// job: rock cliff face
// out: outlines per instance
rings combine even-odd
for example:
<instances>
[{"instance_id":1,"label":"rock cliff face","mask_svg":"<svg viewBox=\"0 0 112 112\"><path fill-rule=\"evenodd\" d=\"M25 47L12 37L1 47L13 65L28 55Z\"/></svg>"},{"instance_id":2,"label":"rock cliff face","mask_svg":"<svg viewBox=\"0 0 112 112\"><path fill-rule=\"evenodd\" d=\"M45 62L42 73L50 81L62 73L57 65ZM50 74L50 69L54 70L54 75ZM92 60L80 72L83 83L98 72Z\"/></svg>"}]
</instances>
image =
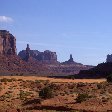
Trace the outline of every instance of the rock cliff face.
<instances>
[{"instance_id":1,"label":"rock cliff face","mask_svg":"<svg viewBox=\"0 0 112 112\"><path fill-rule=\"evenodd\" d=\"M92 67L90 66L86 66L82 64L78 63L74 61L72 55L70 55L70 59L69 60L62 63L58 62L57 60L57 56L56 52L52 52L48 50L41 52L37 50L31 50L29 46L29 44L27 44L27 46L25 50L20 51L18 55L16 53L16 40L14 36L7 31L5 30L0 30L0 76L2 72L3 74L3 75L7 73L7 74L9 73L13 74L13 73L17 74L16 73L22 74L21 73L24 75L25 74L31 75L34 74L38 75L36 74L47 76L63 76L68 75L75 74L79 73L80 70L86 70Z\"/></svg>"},{"instance_id":2,"label":"rock cliff face","mask_svg":"<svg viewBox=\"0 0 112 112\"><path fill-rule=\"evenodd\" d=\"M19 56L24 60L29 62L30 57L31 58L37 61L42 63L43 64L47 66L49 73L53 75L53 76L56 75L60 76L61 75L65 76L66 75L76 74L79 73L80 70L86 70L93 67L94 66L87 66L80 63L75 62L72 56L72 53L70 56L69 60L64 62L60 63L57 61L57 57L56 52L52 52L48 50L44 51L45 52L40 52L37 50L30 50L29 44L28 46L27 44L26 50L23 50L19 52L18 56Z\"/></svg>"},{"instance_id":3,"label":"rock cliff face","mask_svg":"<svg viewBox=\"0 0 112 112\"><path fill-rule=\"evenodd\" d=\"M16 48L16 38L10 33L9 32L9 31L4 30L0 30L0 75L5 75L17 73L17 74L20 73L18 74L25 73L29 74L31 73L36 74L34 73L39 74L37 73L41 74L41 71L43 75L45 73L49 70L47 70L47 67L46 67L37 61L35 61L31 58L30 57L30 51L29 53L30 49L28 44L27 47L25 51L26 51L25 53L26 59L29 59L30 58L29 62L23 61L18 55L17 57Z\"/></svg>"},{"instance_id":4,"label":"rock cliff face","mask_svg":"<svg viewBox=\"0 0 112 112\"><path fill-rule=\"evenodd\" d=\"M16 41L15 37L11 34L10 35L9 31L4 30L0 30L0 54L7 55L15 55L16 53Z\"/></svg>"},{"instance_id":5,"label":"rock cliff face","mask_svg":"<svg viewBox=\"0 0 112 112\"><path fill-rule=\"evenodd\" d=\"M97 66L92 68L88 70L81 70L79 74L75 76L77 77L75 78L105 78L109 75L112 74L112 53L110 56L108 53L106 60L106 62L105 63L101 63L97 65Z\"/></svg>"},{"instance_id":6,"label":"rock cliff face","mask_svg":"<svg viewBox=\"0 0 112 112\"><path fill-rule=\"evenodd\" d=\"M105 78L109 75L112 74L112 55L107 55L107 58L105 64L104 62L99 64L96 66L87 70L81 70L77 76L76 74L76 78Z\"/></svg>"},{"instance_id":7,"label":"rock cliff face","mask_svg":"<svg viewBox=\"0 0 112 112\"><path fill-rule=\"evenodd\" d=\"M112 74L112 63L101 63L99 64L95 67L92 68L88 70L81 70L79 74L75 76L77 77L75 78L105 78L109 75Z\"/></svg>"},{"instance_id":8,"label":"rock cliff face","mask_svg":"<svg viewBox=\"0 0 112 112\"><path fill-rule=\"evenodd\" d=\"M19 52L18 56L19 56L24 60L29 60L27 59L31 57L37 60L38 61L40 61L44 63L57 63L57 57L56 52L52 52L48 50L44 51L45 52L40 52L37 50L30 50L30 48L28 44L27 43L27 47L26 50L23 50Z\"/></svg>"},{"instance_id":9,"label":"rock cliff face","mask_svg":"<svg viewBox=\"0 0 112 112\"><path fill-rule=\"evenodd\" d=\"M35 75L33 74L40 75L45 75L46 72L48 75L49 71L46 66L45 66L37 61L30 60L29 62L24 61L19 57L16 55L6 55L8 56L4 55L0 55L0 75L11 75L9 74L14 75L26 75L24 74L31 75Z\"/></svg>"}]
</instances>

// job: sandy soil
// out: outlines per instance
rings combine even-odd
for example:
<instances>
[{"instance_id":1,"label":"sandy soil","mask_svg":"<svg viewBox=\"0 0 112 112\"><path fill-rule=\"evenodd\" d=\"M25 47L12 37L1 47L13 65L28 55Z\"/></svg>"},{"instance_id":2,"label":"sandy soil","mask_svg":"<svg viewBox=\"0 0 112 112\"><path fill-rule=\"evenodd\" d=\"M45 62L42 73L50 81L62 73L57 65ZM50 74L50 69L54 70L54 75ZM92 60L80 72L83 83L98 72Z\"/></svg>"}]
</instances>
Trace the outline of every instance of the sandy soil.
<instances>
[{"instance_id":1,"label":"sandy soil","mask_svg":"<svg viewBox=\"0 0 112 112\"><path fill-rule=\"evenodd\" d=\"M107 111L112 112L112 85L106 82L106 79L60 79L43 77L29 76L0 76L0 79L4 79L4 78L9 79L17 79L15 80L10 80L12 81L7 80L3 81L1 80L0 85L0 112L47 112L61 112L59 111L66 112L83 112L82 110L84 110L84 112L107 112ZM52 88L54 93L54 97L49 99L41 99L41 97L39 97L39 91L42 90L42 89L47 86L48 86ZM76 101L77 95L80 93L85 93L91 96L93 96L85 101L83 101L80 103L76 103ZM39 103L38 104L39 98L41 102ZM17 110L20 109L21 111Z\"/></svg>"},{"instance_id":2,"label":"sandy soil","mask_svg":"<svg viewBox=\"0 0 112 112\"><path fill-rule=\"evenodd\" d=\"M86 83L93 83L97 82L98 83L106 81L106 79L73 79L75 80L71 79L63 79L59 78L61 79L53 78L42 77L32 76L0 76L0 79L5 78L10 78L8 79L13 78L25 80L33 80L31 81L40 80L49 80L51 82L59 82L59 83L63 82L68 83L66 82L71 83L69 82L77 83L81 82Z\"/></svg>"}]
</instances>

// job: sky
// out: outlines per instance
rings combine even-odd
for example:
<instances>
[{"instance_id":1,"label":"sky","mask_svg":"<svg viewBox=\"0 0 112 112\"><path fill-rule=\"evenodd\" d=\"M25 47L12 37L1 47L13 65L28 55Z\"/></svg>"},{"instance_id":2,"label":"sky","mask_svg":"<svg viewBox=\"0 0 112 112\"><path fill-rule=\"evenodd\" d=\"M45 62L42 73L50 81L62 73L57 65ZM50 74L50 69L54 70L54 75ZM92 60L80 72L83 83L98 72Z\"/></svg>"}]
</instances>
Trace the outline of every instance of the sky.
<instances>
[{"instance_id":1,"label":"sky","mask_svg":"<svg viewBox=\"0 0 112 112\"><path fill-rule=\"evenodd\" d=\"M0 29L4 29L10 31L16 38L17 48L17 52L18 52L26 48L26 44L30 44L30 48L33 50L40 50L38 51L50 50L56 52L58 57L58 61L62 62L67 60L69 59L69 55L72 54L74 59L74 61L82 63L86 65L96 65L100 63L105 62L107 53L108 54L112 54L112 0L0 0Z\"/></svg>"}]
</instances>

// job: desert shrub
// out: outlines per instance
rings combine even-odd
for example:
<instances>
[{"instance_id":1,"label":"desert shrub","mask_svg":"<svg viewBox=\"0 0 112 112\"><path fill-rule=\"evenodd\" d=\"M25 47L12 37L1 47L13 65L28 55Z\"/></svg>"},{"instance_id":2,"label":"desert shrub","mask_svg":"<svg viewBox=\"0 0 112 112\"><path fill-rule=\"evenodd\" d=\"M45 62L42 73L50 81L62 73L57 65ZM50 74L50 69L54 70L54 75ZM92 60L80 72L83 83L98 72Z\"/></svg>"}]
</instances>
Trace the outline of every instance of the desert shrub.
<instances>
[{"instance_id":1,"label":"desert shrub","mask_svg":"<svg viewBox=\"0 0 112 112\"><path fill-rule=\"evenodd\" d=\"M39 97L46 99L48 99L54 97L53 89L50 88L50 87L46 87L42 89L39 93Z\"/></svg>"},{"instance_id":2,"label":"desert shrub","mask_svg":"<svg viewBox=\"0 0 112 112\"><path fill-rule=\"evenodd\" d=\"M112 82L112 75L111 73L108 77L107 75L107 82Z\"/></svg>"},{"instance_id":3,"label":"desert shrub","mask_svg":"<svg viewBox=\"0 0 112 112\"><path fill-rule=\"evenodd\" d=\"M48 85L50 86L49 87L54 90L60 90L60 86L53 83L52 83Z\"/></svg>"},{"instance_id":4,"label":"desert shrub","mask_svg":"<svg viewBox=\"0 0 112 112\"><path fill-rule=\"evenodd\" d=\"M86 86L86 84L81 82L77 84L77 88Z\"/></svg>"},{"instance_id":5,"label":"desert shrub","mask_svg":"<svg viewBox=\"0 0 112 112\"><path fill-rule=\"evenodd\" d=\"M7 82L7 78L3 78L2 80L1 78L1 82Z\"/></svg>"},{"instance_id":6,"label":"desert shrub","mask_svg":"<svg viewBox=\"0 0 112 112\"><path fill-rule=\"evenodd\" d=\"M108 102L110 98L102 97L102 102Z\"/></svg>"},{"instance_id":7,"label":"desert shrub","mask_svg":"<svg viewBox=\"0 0 112 112\"><path fill-rule=\"evenodd\" d=\"M6 100L6 99L5 95L1 95L3 96L0 96L0 101L2 101Z\"/></svg>"},{"instance_id":8,"label":"desert shrub","mask_svg":"<svg viewBox=\"0 0 112 112\"><path fill-rule=\"evenodd\" d=\"M9 99L13 96L9 93L7 91L4 95L0 96L0 101L3 101L7 99Z\"/></svg>"},{"instance_id":9,"label":"desert shrub","mask_svg":"<svg viewBox=\"0 0 112 112\"><path fill-rule=\"evenodd\" d=\"M23 82L23 80L21 79L16 80L19 81Z\"/></svg>"},{"instance_id":10,"label":"desert shrub","mask_svg":"<svg viewBox=\"0 0 112 112\"><path fill-rule=\"evenodd\" d=\"M20 93L19 96L20 94L20 99L23 100L27 98L27 96L29 96L33 93L25 91L21 90L20 89Z\"/></svg>"},{"instance_id":11,"label":"desert shrub","mask_svg":"<svg viewBox=\"0 0 112 112\"><path fill-rule=\"evenodd\" d=\"M44 82L44 80L35 80L35 83L39 83Z\"/></svg>"},{"instance_id":12,"label":"desert shrub","mask_svg":"<svg viewBox=\"0 0 112 112\"><path fill-rule=\"evenodd\" d=\"M98 89L102 89L103 88L101 84L97 84L97 87Z\"/></svg>"},{"instance_id":13,"label":"desert shrub","mask_svg":"<svg viewBox=\"0 0 112 112\"><path fill-rule=\"evenodd\" d=\"M84 94L78 94L77 99L76 97L76 102L79 103L80 103L87 100L89 97L90 96L86 93L82 93Z\"/></svg>"},{"instance_id":14,"label":"desert shrub","mask_svg":"<svg viewBox=\"0 0 112 112\"><path fill-rule=\"evenodd\" d=\"M6 78L4 78L0 80L2 81L0 82L11 82L11 80Z\"/></svg>"},{"instance_id":15,"label":"desert shrub","mask_svg":"<svg viewBox=\"0 0 112 112\"><path fill-rule=\"evenodd\" d=\"M30 83L34 83L34 81L30 80L26 80L26 82Z\"/></svg>"},{"instance_id":16,"label":"desert shrub","mask_svg":"<svg viewBox=\"0 0 112 112\"><path fill-rule=\"evenodd\" d=\"M45 80L44 86L45 85L49 84L50 81L49 80Z\"/></svg>"},{"instance_id":17,"label":"desert shrub","mask_svg":"<svg viewBox=\"0 0 112 112\"><path fill-rule=\"evenodd\" d=\"M9 82L16 81L16 79L14 78L9 79L5 78L3 78L2 77L1 82Z\"/></svg>"},{"instance_id":18,"label":"desert shrub","mask_svg":"<svg viewBox=\"0 0 112 112\"><path fill-rule=\"evenodd\" d=\"M12 81L17 81L17 79L15 78L11 78Z\"/></svg>"}]
</instances>

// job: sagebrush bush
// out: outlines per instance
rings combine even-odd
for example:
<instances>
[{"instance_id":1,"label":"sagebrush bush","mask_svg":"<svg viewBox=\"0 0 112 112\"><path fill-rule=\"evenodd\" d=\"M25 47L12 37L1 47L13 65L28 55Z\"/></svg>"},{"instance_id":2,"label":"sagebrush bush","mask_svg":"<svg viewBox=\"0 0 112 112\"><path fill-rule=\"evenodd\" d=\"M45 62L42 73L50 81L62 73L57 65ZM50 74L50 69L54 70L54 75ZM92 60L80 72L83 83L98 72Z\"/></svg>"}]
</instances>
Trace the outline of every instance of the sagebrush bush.
<instances>
[{"instance_id":1,"label":"sagebrush bush","mask_svg":"<svg viewBox=\"0 0 112 112\"><path fill-rule=\"evenodd\" d=\"M39 97L46 99L48 99L54 97L53 89L50 88L50 87L46 87L42 89L39 93Z\"/></svg>"},{"instance_id":2,"label":"sagebrush bush","mask_svg":"<svg viewBox=\"0 0 112 112\"><path fill-rule=\"evenodd\" d=\"M97 84L97 87L98 89L102 89L103 88L101 84Z\"/></svg>"},{"instance_id":3,"label":"sagebrush bush","mask_svg":"<svg viewBox=\"0 0 112 112\"><path fill-rule=\"evenodd\" d=\"M27 98L27 96L29 96L33 93L25 91L21 90L20 89L20 94L19 95L21 100L23 100Z\"/></svg>"},{"instance_id":4,"label":"sagebrush bush","mask_svg":"<svg viewBox=\"0 0 112 112\"><path fill-rule=\"evenodd\" d=\"M77 98L76 99L76 103L80 103L87 100L89 97L89 95L85 93L81 94L78 94Z\"/></svg>"}]
</instances>

